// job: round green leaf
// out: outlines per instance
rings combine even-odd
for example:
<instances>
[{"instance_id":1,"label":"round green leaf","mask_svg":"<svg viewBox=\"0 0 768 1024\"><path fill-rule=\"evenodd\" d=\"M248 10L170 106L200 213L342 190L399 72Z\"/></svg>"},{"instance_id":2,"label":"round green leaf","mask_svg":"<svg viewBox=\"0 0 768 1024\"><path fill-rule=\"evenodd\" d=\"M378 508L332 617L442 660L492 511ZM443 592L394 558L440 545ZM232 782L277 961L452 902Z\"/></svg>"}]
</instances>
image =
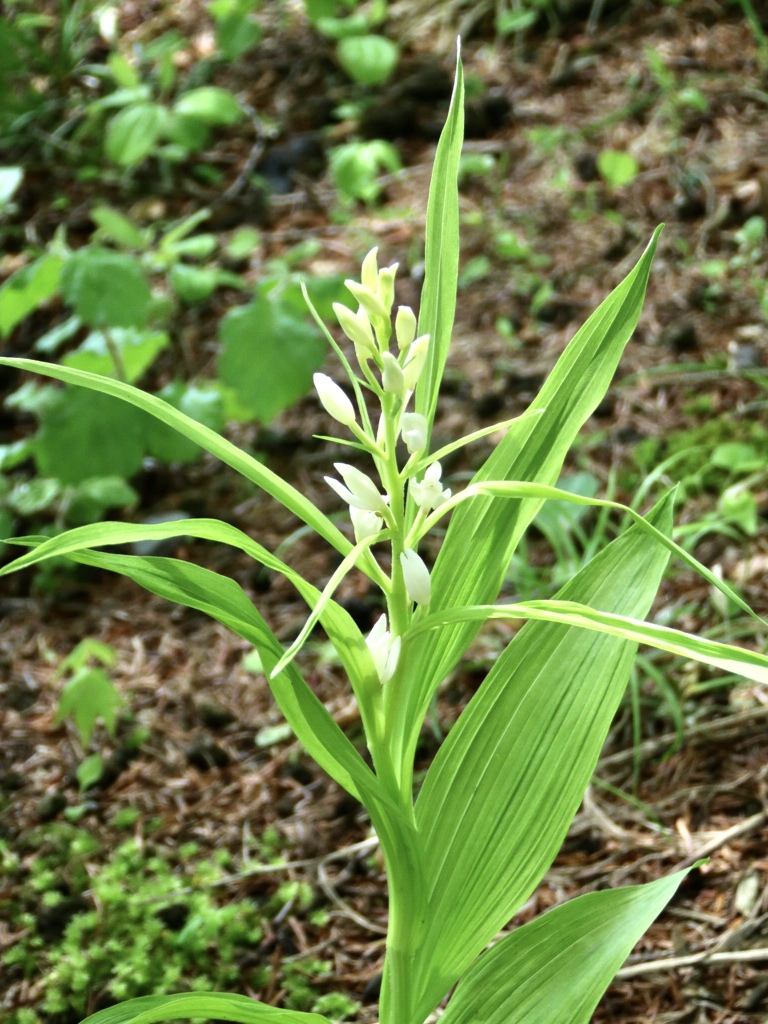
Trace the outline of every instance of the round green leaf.
<instances>
[{"instance_id":1,"label":"round green leaf","mask_svg":"<svg viewBox=\"0 0 768 1024\"><path fill-rule=\"evenodd\" d=\"M610 185L614 187L620 187L632 181L637 175L639 171L638 161L629 153L613 150L603 150L598 154L597 161L598 170L602 178Z\"/></svg>"},{"instance_id":2,"label":"round green leaf","mask_svg":"<svg viewBox=\"0 0 768 1024\"><path fill-rule=\"evenodd\" d=\"M174 105L174 111L177 115L192 117L211 125L233 125L242 119L243 113L235 97L228 89L212 86L206 86L189 91L179 98Z\"/></svg>"},{"instance_id":3,"label":"round green leaf","mask_svg":"<svg viewBox=\"0 0 768 1024\"><path fill-rule=\"evenodd\" d=\"M395 43L383 36L371 34L341 39L337 47L338 60L348 75L355 81L361 84L374 86L383 84L391 75L399 61L399 49Z\"/></svg>"}]
</instances>

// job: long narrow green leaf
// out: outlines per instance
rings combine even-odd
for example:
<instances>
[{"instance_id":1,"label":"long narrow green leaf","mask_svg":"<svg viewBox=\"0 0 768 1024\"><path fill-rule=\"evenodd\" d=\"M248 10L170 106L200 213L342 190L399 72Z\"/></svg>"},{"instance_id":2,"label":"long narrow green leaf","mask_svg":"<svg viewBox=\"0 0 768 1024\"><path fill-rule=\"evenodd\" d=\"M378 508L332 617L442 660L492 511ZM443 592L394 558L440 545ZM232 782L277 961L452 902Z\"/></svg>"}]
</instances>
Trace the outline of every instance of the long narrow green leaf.
<instances>
[{"instance_id":1,"label":"long narrow green leaf","mask_svg":"<svg viewBox=\"0 0 768 1024\"><path fill-rule=\"evenodd\" d=\"M430 432L437 404L438 391L449 349L456 305L459 253L458 171L464 132L464 83L461 59L457 54L456 74L449 112L436 151L428 199L425 241L425 278L421 296L418 324L418 335L430 334L427 361L418 383L415 398L415 410L426 417Z\"/></svg>"},{"instance_id":2,"label":"long narrow green leaf","mask_svg":"<svg viewBox=\"0 0 768 1024\"><path fill-rule=\"evenodd\" d=\"M443 745L428 772L416 806L416 820L424 842L429 890L430 929L420 954L421 971L419 1014L425 1017L531 893L556 854L584 792L628 679L637 645L614 636L589 634L583 629L552 622L528 622L503 652ZM640 619L648 612L668 557L665 549L634 526L595 557L557 596L561 599ZM671 529L671 500L669 496L647 517L665 533Z\"/></svg>"},{"instance_id":3,"label":"long narrow green leaf","mask_svg":"<svg viewBox=\"0 0 768 1024\"><path fill-rule=\"evenodd\" d=\"M549 1024L587 1024L605 989L640 937L671 899L687 872L683 871L647 884L587 894L562 905L514 931L481 956L461 980L441 1020L445 1024Z\"/></svg>"},{"instance_id":4,"label":"long narrow green leaf","mask_svg":"<svg viewBox=\"0 0 768 1024\"><path fill-rule=\"evenodd\" d=\"M146 996L129 1000L107 1008L87 1017L83 1024L151 1024L155 1022L185 1019L219 1019L242 1024L330 1024L322 1015L273 1007L242 995L211 992L196 992L171 995Z\"/></svg>"},{"instance_id":5,"label":"long narrow green leaf","mask_svg":"<svg viewBox=\"0 0 768 1024\"><path fill-rule=\"evenodd\" d=\"M641 259L623 282L608 296L569 344L528 411L540 414L525 417L511 428L472 482L515 480L555 485L566 454L582 424L602 399L639 317L659 233L658 228ZM515 547L542 503L534 498L499 502L490 497L479 497L456 508L432 574L432 611L495 601ZM399 756L404 772L409 770L421 723L432 693L468 646L479 627L471 622L448 627L427 637L412 655L413 663L406 688L393 687L388 696L395 719L394 732L402 746Z\"/></svg>"},{"instance_id":6,"label":"long narrow green leaf","mask_svg":"<svg viewBox=\"0 0 768 1024\"><path fill-rule=\"evenodd\" d=\"M254 645L268 674L283 654L282 646L236 581L191 563L171 558L147 557L88 551L69 555L80 562L124 575L155 595L202 612L217 620ZM321 767L345 789L361 800L363 793L377 788L376 779L360 755L293 665L269 682L276 700L296 736Z\"/></svg>"},{"instance_id":7,"label":"long narrow green leaf","mask_svg":"<svg viewBox=\"0 0 768 1024\"><path fill-rule=\"evenodd\" d=\"M451 609L423 619L413 631L414 636L426 630L461 621L520 620L533 620L557 622L649 645L674 655L698 661L729 673L738 674L761 684L768 684L768 656L666 627L620 615L605 613L575 602L552 599L503 605L488 605L474 606L464 609Z\"/></svg>"},{"instance_id":8,"label":"long narrow green leaf","mask_svg":"<svg viewBox=\"0 0 768 1024\"><path fill-rule=\"evenodd\" d=\"M393 891L397 890L402 901L402 888L411 896L410 907L415 927L422 927L426 918L423 847L412 821L403 814L402 806L388 795L376 777L292 664L273 678L271 674L283 653L281 645L238 584L207 569L176 559L122 555L89 551L69 555L76 560L123 574L158 596L202 611L226 625L253 644L258 650L274 696L297 737L317 763L344 788L363 802L368 810L380 841Z\"/></svg>"},{"instance_id":9,"label":"long narrow green leaf","mask_svg":"<svg viewBox=\"0 0 768 1024\"><path fill-rule=\"evenodd\" d=\"M186 415L161 399L117 380L68 367L21 358L0 357L0 365L39 374L115 397L131 404L170 426L218 458L271 495L345 556L353 546L335 525L301 493L268 468L211 429ZM104 444L110 444L109 438L104 438Z\"/></svg>"},{"instance_id":10,"label":"long narrow green leaf","mask_svg":"<svg viewBox=\"0 0 768 1024\"><path fill-rule=\"evenodd\" d=\"M38 544L36 539L16 539L17 544L27 540L37 545L33 549L0 569L0 576L35 565L51 557L64 556L93 548L149 540L161 540L179 537L194 537L230 545L244 552L266 567L282 574L295 586L311 609L321 600L321 592L298 573L238 528L216 519L190 519L157 524L136 524L105 522L75 528ZM380 684L374 664L362 634L349 613L330 598L323 603L319 618L339 654L359 702L366 728L372 727L373 702L379 698Z\"/></svg>"}]
</instances>

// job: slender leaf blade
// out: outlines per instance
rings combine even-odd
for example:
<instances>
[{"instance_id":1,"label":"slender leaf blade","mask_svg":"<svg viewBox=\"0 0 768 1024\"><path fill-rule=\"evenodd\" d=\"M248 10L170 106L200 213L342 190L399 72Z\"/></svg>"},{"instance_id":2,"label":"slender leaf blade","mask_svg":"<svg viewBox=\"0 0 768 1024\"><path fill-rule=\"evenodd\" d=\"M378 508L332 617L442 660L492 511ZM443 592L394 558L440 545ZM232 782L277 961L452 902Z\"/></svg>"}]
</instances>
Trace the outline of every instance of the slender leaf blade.
<instances>
[{"instance_id":1,"label":"slender leaf blade","mask_svg":"<svg viewBox=\"0 0 768 1024\"><path fill-rule=\"evenodd\" d=\"M483 622L491 620L531 620L557 622L649 645L673 655L698 661L727 673L738 674L764 685L768 684L768 655L686 633L677 629L643 621L627 616L602 612L577 602L553 600L522 602L509 605L494 605L472 606L466 609L453 609L423 620L415 632L453 622L468 620Z\"/></svg>"},{"instance_id":2,"label":"slender leaf blade","mask_svg":"<svg viewBox=\"0 0 768 1024\"><path fill-rule=\"evenodd\" d=\"M499 658L443 745L428 772L416 806L416 822L424 840L431 926L421 952L422 972L420 1012L426 1015L530 894L555 856L587 785L615 711L626 686L636 645L611 636L595 636L574 627L548 622L528 622ZM667 560L667 551L635 526L596 556L558 595L560 599L637 617L647 614ZM671 500L669 496L647 517L665 533L671 529Z\"/></svg>"},{"instance_id":3,"label":"slender leaf blade","mask_svg":"<svg viewBox=\"0 0 768 1024\"><path fill-rule=\"evenodd\" d=\"M329 519L317 509L306 497L276 474L214 431L181 412L163 400L119 381L68 367L21 358L0 357L0 364L21 370L36 373L118 398L150 414L202 447L271 495L345 556L351 549L352 545Z\"/></svg>"},{"instance_id":4,"label":"slender leaf blade","mask_svg":"<svg viewBox=\"0 0 768 1024\"><path fill-rule=\"evenodd\" d=\"M83 1024L151 1024L161 1021L196 1018L201 1019L220 1019L243 1024L330 1024L322 1015L273 1007L242 995L213 992L195 992L172 995L158 995L138 997L104 1009L87 1017Z\"/></svg>"},{"instance_id":5,"label":"slender leaf blade","mask_svg":"<svg viewBox=\"0 0 768 1024\"><path fill-rule=\"evenodd\" d=\"M198 610L217 620L254 645L268 674L282 656L282 646L240 586L233 580L194 564L176 559L90 552L75 554L76 561L119 573L133 580L149 592L173 602ZM360 799L361 793L376 787L376 780L360 755L294 666L290 666L270 682L276 700L296 736L319 765L346 790Z\"/></svg>"},{"instance_id":6,"label":"slender leaf blade","mask_svg":"<svg viewBox=\"0 0 768 1024\"><path fill-rule=\"evenodd\" d=\"M458 54L455 81L449 110L436 151L428 199L425 241L425 278L421 298L417 334L430 336L427 361L417 386L415 398L415 410L425 416L430 430L436 409L439 387L448 353L455 312L458 274L459 242L458 170L464 132L464 84L462 63Z\"/></svg>"},{"instance_id":7,"label":"slender leaf blade","mask_svg":"<svg viewBox=\"0 0 768 1024\"><path fill-rule=\"evenodd\" d=\"M622 352L638 321L659 233L659 228L633 270L600 306L570 342L530 408L528 415L514 424L471 482L514 480L554 485L575 435L607 391ZM536 498L499 502L488 496L469 500L455 510L432 574L432 611L492 602L498 593L514 549L542 503ZM407 746L402 753L403 764L408 764L430 696L467 647L478 627L466 622L435 633L412 652L413 665L409 678L419 681L405 692L392 690L389 698L398 715L397 733L406 738Z\"/></svg>"},{"instance_id":8,"label":"slender leaf blade","mask_svg":"<svg viewBox=\"0 0 768 1024\"><path fill-rule=\"evenodd\" d=\"M670 900L687 873L683 871L643 885L596 892L573 899L512 932L477 960L460 982L441 1020L448 1024L529 1024L587 1024L602 994L637 941Z\"/></svg>"},{"instance_id":9,"label":"slender leaf blade","mask_svg":"<svg viewBox=\"0 0 768 1024\"><path fill-rule=\"evenodd\" d=\"M266 567L287 576L310 607L314 608L322 598L321 592L298 573L238 528L216 519L188 519L155 524L136 524L113 522L103 522L75 528L50 539L34 538L19 538L14 542L34 544L33 549L0 569L0 576L37 564L51 557L68 556L93 548L150 540L161 540L187 536L228 544L244 552ZM331 598L323 603L319 617L340 657L354 689L367 727L373 713L372 702L380 696L380 684L373 660L361 632L348 612ZM281 648L280 656L269 668L273 670L283 653Z\"/></svg>"}]
</instances>

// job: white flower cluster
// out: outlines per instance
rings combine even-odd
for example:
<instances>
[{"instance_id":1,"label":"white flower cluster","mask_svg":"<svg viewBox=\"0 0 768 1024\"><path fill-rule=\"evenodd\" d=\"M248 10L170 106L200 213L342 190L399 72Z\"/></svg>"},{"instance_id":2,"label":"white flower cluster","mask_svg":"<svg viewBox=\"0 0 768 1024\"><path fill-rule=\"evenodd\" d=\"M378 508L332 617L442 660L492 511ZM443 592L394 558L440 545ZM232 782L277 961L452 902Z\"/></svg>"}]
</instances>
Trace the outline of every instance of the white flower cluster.
<instances>
[{"instance_id":1,"label":"white flower cluster","mask_svg":"<svg viewBox=\"0 0 768 1024\"><path fill-rule=\"evenodd\" d=\"M359 398L358 383L377 395L383 412L376 438L371 436L365 409L361 406L362 426L350 396L328 376L319 372L313 376L319 399L328 414L351 431L376 459L383 480L390 480L391 494L362 471L346 463L334 464L341 480L325 476L326 483L348 504L356 542L373 541L386 527L396 547L407 601L426 606L431 600L431 578L426 565L415 549L419 530L411 530L406 541L402 508L393 507L395 493L402 507L404 492L402 483L391 485L392 476L381 466L393 467L392 438L401 438L410 458L405 468L394 473L399 481L408 481L409 493L418 508L418 524L452 495L450 489L442 487L440 462L430 462L419 481L415 476L425 467L422 458L428 444L429 426L423 414L406 410L428 358L430 335L417 336L417 317L407 305L398 307L393 323L397 352L390 351L396 265L378 270L376 248L363 260L360 282L348 280L344 283L359 304L356 312L337 302L333 308L344 333L353 344L363 379L352 379ZM382 684L388 681L396 670L401 640L388 629L386 616L380 618L366 639Z\"/></svg>"}]
</instances>

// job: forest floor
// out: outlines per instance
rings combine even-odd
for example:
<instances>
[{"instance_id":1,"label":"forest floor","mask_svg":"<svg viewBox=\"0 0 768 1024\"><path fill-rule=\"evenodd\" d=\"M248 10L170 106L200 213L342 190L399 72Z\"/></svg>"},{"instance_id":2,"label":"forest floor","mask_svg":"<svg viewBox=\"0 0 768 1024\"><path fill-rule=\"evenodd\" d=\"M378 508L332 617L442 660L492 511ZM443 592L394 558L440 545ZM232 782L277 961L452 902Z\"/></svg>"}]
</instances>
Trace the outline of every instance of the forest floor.
<instances>
[{"instance_id":1,"label":"forest floor","mask_svg":"<svg viewBox=\"0 0 768 1024\"><path fill-rule=\"evenodd\" d=\"M678 534L703 562L734 583L759 615L768 613L768 73L739 4L702 0L610 5L590 35L584 11L548 34L495 40L491 25L466 25L463 50L474 126L465 150L479 159L461 183L462 265L453 347L436 432L445 439L522 413L573 334L665 222L642 316L613 387L581 435L566 468L582 485L646 506L667 487L682 479ZM0 954L40 933L57 942L71 920L93 904L89 894L116 849L133 837L140 849L168 857L185 884L209 891L219 903L253 901L260 908L261 941L236 953L233 987L281 1006L296 996L301 963L328 963L307 973L317 993L343 990L360 1003L354 1018L373 1021L386 930L386 887L367 816L294 743L246 644L200 615L149 597L124 580L94 572L63 577L50 595L37 593L31 575L5 580L0 603L0 834L9 868L0 882ZM768 690L645 651L566 843L543 882L510 924L513 927L579 892L644 881L708 856L643 939L599 1006L594 1020L618 1023L762 1024L768 1016ZM404 171L387 177L384 198L349 218L321 168L314 177L301 174L259 216L259 264L311 237L316 245L306 272L355 274L361 257L375 243L385 263L400 262L398 302L417 306L427 192L437 129L446 104L416 95L398 110ZM321 586L334 567L333 558L266 495L246 488L213 458L189 468L146 471L137 518L178 509L226 518L272 550L289 537L284 556ZM118 655L110 673L128 710L113 740L99 727L96 743L113 769L98 787L80 793L75 772L86 754L71 724L58 722L58 665L86 636L110 645ZM280 115L291 134L314 130L306 97L320 94L332 64L318 39L306 28L256 51L247 77L225 82L264 114ZM261 428L239 428L239 436L327 512L338 508L323 480L339 450L312 437L329 423L312 396ZM653 611L654 620L760 647L765 642L756 623L712 600L709 585L680 564L670 568ZM549 595L582 558L581 532L611 536L619 522L592 516L562 523L563 549L553 551L540 531L511 567L508 594ZM393 33L405 46L404 80L410 67L451 73L459 4L392 5ZM246 587L282 641L298 634L306 612L287 582L257 570L225 549L178 544L173 553L232 575ZM418 749L421 772L509 635L498 629L481 635L457 671L445 680ZM317 694L352 739L360 736L357 708L321 636L315 634L298 661ZM44 951L31 949L25 966L0 963L0 1015L25 1024L19 1011L41 1007L47 983ZM258 198L245 188L215 210L213 230L225 231L254 218ZM369 628L380 611L362 579L349 577L339 593L361 626ZM43 168L26 212L43 238L61 219L47 201ZM609 149L633 155L637 174L619 187L598 172L600 154ZM215 298L189 329L187 344L205 348L227 298ZM218 154L234 180L254 144L233 134ZM33 871L46 856L65 900L53 914ZM472 471L491 450L483 441L447 470L455 480ZM89 1011L114 1000L105 983L84 990ZM180 29L192 33L194 5L167 5ZM229 854L214 881L189 866ZM211 197L160 197L179 214ZM141 2L122 5L127 30L139 31ZM721 495L734 484L750 497L739 513ZM49 1024L71 1024L79 1012L39 1012ZM92 837L86 852L73 853L72 834ZM73 880L73 857L91 880L91 888ZM384 94L380 109L405 103L402 93ZM263 865L274 858L290 863L269 871ZM676 456L650 481L650 468ZM213 938L201 957L217 959Z\"/></svg>"}]
</instances>

